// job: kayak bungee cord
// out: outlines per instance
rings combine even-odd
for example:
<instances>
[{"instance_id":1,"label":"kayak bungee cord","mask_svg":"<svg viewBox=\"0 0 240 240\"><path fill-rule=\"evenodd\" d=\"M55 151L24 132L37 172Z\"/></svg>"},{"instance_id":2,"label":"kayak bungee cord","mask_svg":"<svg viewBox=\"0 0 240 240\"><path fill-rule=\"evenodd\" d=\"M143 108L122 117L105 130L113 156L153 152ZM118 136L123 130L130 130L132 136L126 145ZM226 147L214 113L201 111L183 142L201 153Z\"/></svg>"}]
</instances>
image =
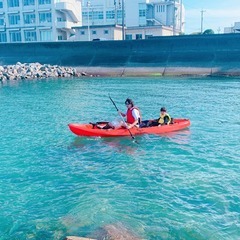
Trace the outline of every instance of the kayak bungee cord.
<instances>
[{"instance_id":1,"label":"kayak bungee cord","mask_svg":"<svg viewBox=\"0 0 240 240\"><path fill-rule=\"evenodd\" d=\"M109 97L111 101L115 107L117 111L124 123L126 127L129 132L130 135L134 142L138 143L135 139L135 138L132 134L125 121L123 117L119 111L119 110L112 98L111 98L109 94Z\"/></svg>"}]
</instances>

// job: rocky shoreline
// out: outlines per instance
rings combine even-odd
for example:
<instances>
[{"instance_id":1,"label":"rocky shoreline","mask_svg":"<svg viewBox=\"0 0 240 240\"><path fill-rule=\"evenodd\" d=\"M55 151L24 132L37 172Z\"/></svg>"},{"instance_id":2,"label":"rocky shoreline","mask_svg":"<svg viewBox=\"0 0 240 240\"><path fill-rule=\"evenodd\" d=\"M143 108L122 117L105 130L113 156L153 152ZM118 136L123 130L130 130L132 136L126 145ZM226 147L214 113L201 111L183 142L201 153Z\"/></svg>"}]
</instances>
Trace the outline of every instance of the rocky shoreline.
<instances>
[{"instance_id":1,"label":"rocky shoreline","mask_svg":"<svg viewBox=\"0 0 240 240\"><path fill-rule=\"evenodd\" d=\"M0 65L0 83L3 83L9 81L25 80L26 79L31 80L35 79L58 78L83 77L166 77L170 76L183 77L217 77L215 76L233 77L240 76L240 70L236 69L232 69L231 73L227 71L221 70L217 68L204 68L186 67L188 68L180 67L171 68L155 67L135 67L137 68L129 67L90 67L78 66L74 68L55 65L35 63L22 63L18 62L14 65Z\"/></svg>"},{"instance_id":2,"label":"rocky shoreline","mask_svg":"<svg viewBox=\"0 0 240 240\"><path fill-rule=\"evenodd\" d=\"M14 80L34 79L49 78L56 78L63 77L61 78L70 77L78 77L82 75L78 73L76 69L71 67L66 67L55 65L35 63L22 63L18 62L14 65L6 65L0 66L0 81L3 82Z\"/></svg>"}]
</instances>

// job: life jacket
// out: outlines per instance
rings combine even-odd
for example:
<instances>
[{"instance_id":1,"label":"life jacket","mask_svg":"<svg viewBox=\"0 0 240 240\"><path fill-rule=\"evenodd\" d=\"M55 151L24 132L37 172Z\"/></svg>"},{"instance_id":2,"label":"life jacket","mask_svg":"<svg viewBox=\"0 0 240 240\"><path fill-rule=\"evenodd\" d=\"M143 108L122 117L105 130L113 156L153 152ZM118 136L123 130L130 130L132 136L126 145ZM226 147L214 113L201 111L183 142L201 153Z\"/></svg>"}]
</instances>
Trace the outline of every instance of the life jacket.
<instances>
[{"instance_id":1,"label":"life jacket","mask_svg":"<svg viewBox=\"0 0 240 240\"><path fill-rule=\"evenodd\" d=\"M141 116L140 111L137 107L133 107L127 110L126 118L127 118L126 122L131 124L135 122L135 120L133 116L132 111L135 109L139 111L139 113L140 119L138 119L138 123L140 123L141 119Z\"/></svg>"},{"instance_id":2,"label":"life jacket","mask_svg":"<svg viewBox=\"0 0 240 240\"><path fill-rule=\"evenodd\" d=\"M164 116L160 114L160 118L158 119L158 123L161 124L169 124L171 122L171 118L169 114L167 113L166 112Z\"/></svg>"}]
</instances>

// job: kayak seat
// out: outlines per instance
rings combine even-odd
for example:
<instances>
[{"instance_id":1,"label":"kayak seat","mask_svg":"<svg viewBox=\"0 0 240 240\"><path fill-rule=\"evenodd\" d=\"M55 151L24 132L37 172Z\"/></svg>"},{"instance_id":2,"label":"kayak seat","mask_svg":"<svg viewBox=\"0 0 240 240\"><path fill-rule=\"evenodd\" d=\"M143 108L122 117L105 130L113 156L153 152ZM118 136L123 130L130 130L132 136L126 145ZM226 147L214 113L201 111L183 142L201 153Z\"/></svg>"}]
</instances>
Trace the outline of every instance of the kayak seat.
<instances>
[{"instance_id":1,"label":"kayak seat","mask_svg":"<svg viewBox=\"0 0 240 240\"><path fill-rule=\"evenodd\" d=\"M92 125L92 129L96 128L97 124L95 123L90 122L88 123Z\"/></svg>"}]
</instances>

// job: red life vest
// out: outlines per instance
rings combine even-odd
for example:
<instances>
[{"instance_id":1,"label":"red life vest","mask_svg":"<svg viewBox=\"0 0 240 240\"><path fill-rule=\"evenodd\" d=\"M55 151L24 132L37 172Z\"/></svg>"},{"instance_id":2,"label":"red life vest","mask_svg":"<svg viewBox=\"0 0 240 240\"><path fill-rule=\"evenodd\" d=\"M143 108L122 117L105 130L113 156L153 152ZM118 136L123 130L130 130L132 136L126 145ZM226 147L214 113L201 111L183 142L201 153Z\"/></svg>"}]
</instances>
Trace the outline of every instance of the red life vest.
<instances>
[{"instance_id":1,"label":"red life vest","mask_svg":"<svg viewBox=\"0 0 240 240\"><path fill-rule=\"evenodd\" d=\"M133 107L129 109L128 108L126 116L127 119L127 123L131 124L135 122L135 118L133 116L132 111L135 109L139 111L139 116L140 114L140 112L138 108L137 107Z\"/></svg>"}]
</instances>

